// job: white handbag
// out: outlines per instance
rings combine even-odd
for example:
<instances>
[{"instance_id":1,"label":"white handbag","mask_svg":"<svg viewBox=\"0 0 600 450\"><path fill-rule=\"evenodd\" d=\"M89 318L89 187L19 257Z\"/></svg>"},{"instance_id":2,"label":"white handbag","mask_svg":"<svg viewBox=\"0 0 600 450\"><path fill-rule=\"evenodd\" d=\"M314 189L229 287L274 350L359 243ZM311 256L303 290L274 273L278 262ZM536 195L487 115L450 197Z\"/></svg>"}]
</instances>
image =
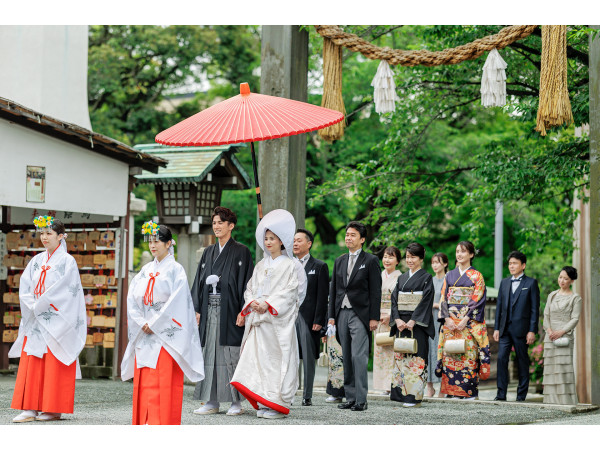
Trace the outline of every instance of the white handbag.
<instances>
[{"instance_id":1,"label":"white handbag","mask_svg":"<svg viewBox=\"0 0 600 450\"><path fill-rule=\"evenodd\" d=\"M404 337L395 338L394 343L394 352L403 353L413 354L417 353L418 347L417 340L413 338L413 333L411 329L411 338L402 338Z\"/></svg>"},{"instance_id":2,"label":"white handbag","mask_svg":"<svg viewBox=\"0 0 600 450\"><path fill-rule=\"evenodd\" d=\"M379 346L389 346L394 345L395 338L394 337L389 335L389 332L380 332L382 333L377 333L375 336L375 344Z\"/></svg>"},{"instance_id":3,"label":"white handbag","mask_svg":"<svg viewBox=\"0 0 600 450\"><path fill-rule=\"evenodd\" d=\"M444 352L447 354L460 354L466 352L466 339L451 339L444 342Z\"/></svg>"},{"instance_id":4,"label":"white handbag","mask_svg":"<svg viewBox=\"0 0 600 450\"><path fill-rule=\"evenodd\" d=\"M563 336L559 338L553 341L552 341L555 347L569 347L570 343L570 341L568 337L567 336Z\"/></svg>"},{"instance_id":5,"label":"white handbag","mask_svg":"<svg viewBox=\"0 0 600 450\"><path fill-rule=\"evenodd\" d=\"M320 367L328 367L329 365L329 357L327 349L327 342L326 344L325 342L324 349L320 354L318 359L317 364Z\"/></svg>"}]
</instances>

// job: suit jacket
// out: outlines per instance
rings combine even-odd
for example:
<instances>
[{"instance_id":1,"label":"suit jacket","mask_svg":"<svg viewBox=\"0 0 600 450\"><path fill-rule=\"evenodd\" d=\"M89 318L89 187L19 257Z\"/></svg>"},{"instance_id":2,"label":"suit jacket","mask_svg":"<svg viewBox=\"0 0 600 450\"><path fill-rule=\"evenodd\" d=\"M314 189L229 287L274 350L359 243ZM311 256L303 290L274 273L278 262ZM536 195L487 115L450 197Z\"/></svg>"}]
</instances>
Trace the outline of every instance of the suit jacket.
<instances>
[{"instance_id":1,"label":"suit jacket","mask_svg":"<svg viewBox=\"0 0 600 450\"><path fill-rule=\"evenodd\" d=\"M326 327L327 317L329 286L329 271L326 263L315 258L311 254L304 268L307 276L307 287L306 296L299 310L299 314L306 323L311 331L311 335L313 339L315 348L315 354L318 355L320 348L320 331L312 331L313 324L317 324Z\"/></svg>"},{"instance_id":2,"label":"suit jacket","mask_svg":"<svg viewBox=\"0 0 600 450\"><path fill-rule=\"evenodd\" d=\"M538 333L538 328L540 304L540 294L538 284L536 279L524 275L516 291L512 296L512 303L510 295L512 287L511 277L504 278L501 282L498 293L495 324L494 329L498 330L501 336L507 331L508 321L508 312L510 307L510 330L513 335L517 337L525 337L528 332Z\"/></svg>"},{"instance_id":3,"label":"suit jacket","mask_svg":"<svg viewBox=\"0 0 600 450\"><path fill-rule=\"evenodd\" d=\"M354 311L369 331L369 320L380 320L380 308L382 284L379 259L374 255L361 250L349 279L347 274L349 254L347 253L337 258L334 264L330 291L329 318L333 318L337 321L337 317L341 309L343 299L346 294Z\"/></svg>"}]
</instances>

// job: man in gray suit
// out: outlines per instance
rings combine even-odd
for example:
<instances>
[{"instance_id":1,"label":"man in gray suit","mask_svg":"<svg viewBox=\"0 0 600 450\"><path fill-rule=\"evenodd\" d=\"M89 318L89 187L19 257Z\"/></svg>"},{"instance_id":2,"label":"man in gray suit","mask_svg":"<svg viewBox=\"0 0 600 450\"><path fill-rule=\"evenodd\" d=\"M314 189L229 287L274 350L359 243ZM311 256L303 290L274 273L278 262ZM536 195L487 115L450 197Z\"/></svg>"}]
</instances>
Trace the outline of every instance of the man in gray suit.
<instances>
[{"instance_id":1,"label":"man in gray suit","mask_svg":"<svg viewBox=\"0 0 600 450\"><path fill-rule=\"evenodd\" d=\"M366 228L362 223L353 221L347 224L345 242L350 252L337 258L334 265L330 291L329 316L329 325L336 325L337 337L342 348L344 372L344 388L347 402L337 405L341 409L350 409L354 411L363 411L367 409L368 374L367 369L370 345L369 344L370 332L377 328L380 317L381 287L382 283L378 257L361 250L366 238Z\"/></svg>"}]
</instances>

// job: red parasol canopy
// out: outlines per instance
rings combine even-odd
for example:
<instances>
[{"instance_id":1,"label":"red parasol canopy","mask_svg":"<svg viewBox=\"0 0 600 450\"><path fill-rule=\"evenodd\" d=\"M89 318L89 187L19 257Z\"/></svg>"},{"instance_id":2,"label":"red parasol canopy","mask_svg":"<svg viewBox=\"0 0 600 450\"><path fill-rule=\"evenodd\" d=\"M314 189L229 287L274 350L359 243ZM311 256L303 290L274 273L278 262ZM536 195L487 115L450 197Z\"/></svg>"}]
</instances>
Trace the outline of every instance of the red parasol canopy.
<instances>
[{"instance_id":1,"label":"red parasol canopy","mask_svg":"<svg viewBox=\"0 0 600 450\"><path fill-rule=\"evenodd\" d=\"M220 145L279 138L312 131L330 126L343 120L344 115L337 111L298 101L250 92L248 83L241 83L240 94L210 107L158 134L155 139L158 143L175 146L199 146Z\"/></svg>"},{"instance_id":2,"label":"red parasol canopy","mask_svg":"<svg viewBox=\"0 0 600 450\"><path fill-rule=\"evenodd\" d=\"M250 142L258 207L259 218L262 219L262 208L255 153L253 142L258 141L289 136L321 129L339 122L344 119L344 115L337 111L294 100L266 95L251 93L248 83L241 83L240 94L210 107L159 133L155 138L156 143L174 146L206 146Z\"/></svg>"}]
</instances>

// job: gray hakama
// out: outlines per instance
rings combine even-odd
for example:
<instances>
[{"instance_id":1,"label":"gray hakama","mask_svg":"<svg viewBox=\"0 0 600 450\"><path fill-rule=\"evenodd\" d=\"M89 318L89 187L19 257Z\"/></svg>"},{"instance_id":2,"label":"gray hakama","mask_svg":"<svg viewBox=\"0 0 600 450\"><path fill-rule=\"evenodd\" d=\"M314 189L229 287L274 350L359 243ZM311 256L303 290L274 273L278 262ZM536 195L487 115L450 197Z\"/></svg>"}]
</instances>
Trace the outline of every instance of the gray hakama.
<instances>
[{"instance_id":1,"label":"gray hakama","mask_svg":"<svg viewBox=\"0 0 600 450\"><path fill-rule=\"evenodd\" d=\"M240 356L240 346L221 346L218 338L220 327L220 293L215 294L209 294L206 341L203 348L205 379L196 384L193 399L204 401L231 402L238 402L242 400L238 391L229 384L237 366Z\"/></svg>"}]
</instances>

